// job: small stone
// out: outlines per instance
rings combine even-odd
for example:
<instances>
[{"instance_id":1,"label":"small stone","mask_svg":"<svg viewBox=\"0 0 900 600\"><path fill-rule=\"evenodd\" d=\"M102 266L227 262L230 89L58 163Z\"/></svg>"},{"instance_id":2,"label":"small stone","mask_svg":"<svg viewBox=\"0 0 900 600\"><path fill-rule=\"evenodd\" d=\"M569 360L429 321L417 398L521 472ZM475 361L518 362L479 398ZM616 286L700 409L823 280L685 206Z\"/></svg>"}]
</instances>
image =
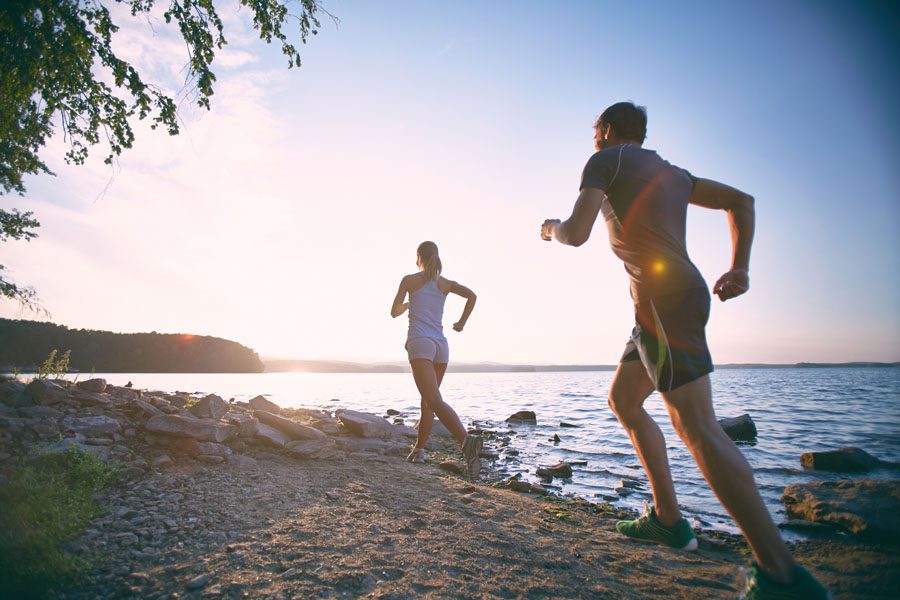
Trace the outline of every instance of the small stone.
<instances>
[{"instance_id":1,"label":"small stone","mask_svg":"<svg viewBox=\"0 0 900 600\"><path fill-rule=\"evenodd\" d=\"M466 472L466 467L465 463L458 461L448 460L443 462L438 465L440 469L451 473L460 475Z\"/></svg>"},{"instance_id":2,"label":"small stone","mask_svg":"<svg viewBox=\"0 0 900 600\"><path fill-rule=\"evenodd\" d=\"M219 464L224 462L225 458L222 456L216 455L200 454L195 457L202 462L210 464Z\"/></svg>"},{"instance_id":3,"label":"small stone","mask_svg":"<svg viewBox=\"0 0 900 600\"><path fill-rule=\"evenodd\" d=\"M386 414L389 416L401 415L401 412L395 409L387 409Z\"/></svg>"},{"instance_id":4,"label":"small stone","mask_svg":"<svg viewBox=\"0 0 900 600\"><path fill-rule=\"evenodd\" d=\"M582 427L579 425L572 424L565 422L560 422L559 427L564 428L575 428Z\"/></svg>"},{"instance_id":5,"label":"small stone","mask_svg":"<svg viewBox=\"0 0 900 600\"><path fill-rule=\"evenodd\" d=\"M161 455L154 460L154 466L157 468L167 468L173 465L175 463L170 456L163 454L165 455Z\"/></svg>"},{"instance_id":6,"label":"small stone","mask_svg":"<svg viewBox=\"0 0 900 600\"><path fill-rule=\"evenodd\" d=\"M199 589L205 586L208 582L210 578L210 574L203 574L195 577L189 581L185 584L185 588L189 590L194 590Z\"/></svg>"}]
</instances>

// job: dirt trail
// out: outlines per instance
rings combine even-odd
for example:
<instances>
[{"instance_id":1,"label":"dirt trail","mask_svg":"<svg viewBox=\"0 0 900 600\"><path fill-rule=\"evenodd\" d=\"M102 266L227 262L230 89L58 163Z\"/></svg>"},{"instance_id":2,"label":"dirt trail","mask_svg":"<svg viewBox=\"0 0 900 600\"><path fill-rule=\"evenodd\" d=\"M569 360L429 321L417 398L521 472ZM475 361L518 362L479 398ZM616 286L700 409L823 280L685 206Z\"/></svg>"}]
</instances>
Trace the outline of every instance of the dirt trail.
<instances>
[{"instance_id":1,"label":"dirt trail","mask_svg":"<svg viewBox=\"0 0 900 600\"><path fill-rule=\"evenodd\" d=\"M65 598L135 597L140 598L309 598L313 597L436 598L481 597L520 598L577 597L620 598L735 598L739 591L739 567L748 562L740 543L704 541L696 554L624 541L613 529L616 516L560 499L536 497L465 481L430 464L413 465L391 456L319 461L299 461L260 452L257 464L241 469L232 465L182 466L179 470L159 473L116 491L104 500L110 507L74 545L82 552L107 554L81 586L59 594ZM890 597L900 586L900 561L896 550L831 541L815 541L798 546L797 555L840 598Z\"/></svg>"}]
</instances>

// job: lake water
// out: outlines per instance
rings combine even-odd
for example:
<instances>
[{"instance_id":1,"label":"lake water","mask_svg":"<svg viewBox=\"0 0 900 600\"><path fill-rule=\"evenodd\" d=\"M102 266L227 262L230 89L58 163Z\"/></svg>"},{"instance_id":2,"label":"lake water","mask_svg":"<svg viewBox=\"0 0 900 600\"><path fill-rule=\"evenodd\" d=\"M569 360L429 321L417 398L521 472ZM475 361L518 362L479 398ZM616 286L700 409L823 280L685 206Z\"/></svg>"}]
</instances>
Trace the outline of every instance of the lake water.
<instances>
[{"instance_id":1,"label":"lake water","mask_svg":"<svg viewBox=\"0 0 900 600\"><path fill-rule=\"evenodd\" d=\"M900 369L889 368L779 369L721 369L711 376L717 415L721 417L750 413L760 433L756 444L740 446L753 468L765 501L778 522L786 520L780 499L783 488L790 483L847 477L803 471L798 460L802 452L857 446L884 460L900 462ZM466 425L476 423L485 428L514 430L511 445L520 455L500 459L511 474L518 472L535 481L534 468L564 460L584 460L588 465L575 467L571 481L562 482L558 491L594 500L610 495L624 478L641 482L635 493L612 502L619 506L638 509L650 498L649 486L628 439L608 407L606 400L613 372L541 373L447 373L442 388L444 399L455 408ZM135 387L152 390L215 393L223 397L244 400L263 393L281 406L335 409L343 407L383 414L389 408L398 409L409 425L418 418L419 398L410 374L258 373L254 374L99 374L118 386L131 380ZM653 394L645 406L664 431L679 499L686 515L703 528L734 532L738 531L706 485L693 460L673 431L660 396ZM537 426L507 426L505 418L523 408L537 412ZM897 473L882 469L866 475L875 478L890 478ZM580 427L559 428L561 420ZM556 433L562 442L549 441Z\"/></svg>"}]
</instances>

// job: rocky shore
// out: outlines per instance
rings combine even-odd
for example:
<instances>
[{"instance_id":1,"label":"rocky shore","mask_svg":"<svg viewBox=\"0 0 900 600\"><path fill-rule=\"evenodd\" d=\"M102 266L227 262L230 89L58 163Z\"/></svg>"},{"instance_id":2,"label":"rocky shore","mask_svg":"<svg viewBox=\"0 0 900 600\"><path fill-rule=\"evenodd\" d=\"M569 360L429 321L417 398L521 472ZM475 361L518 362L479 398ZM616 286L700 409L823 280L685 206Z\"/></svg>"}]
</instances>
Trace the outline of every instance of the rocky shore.
<instances>
[{"instance_id":1,"label":"rocky shore","mask_svg":"<svg viewBox=\"0 0 900 600\"><path fill-rule=\"evenodd\" d=\"M0 485L6 485L18 460L38 450L76 448L121 465L124 481L95 498L105 510L66 546L73 555L90 559L94 566L76 582L51 594L58 598L285 598L369 596L386 598L445 597L488 597L735 598L740 588L739 568L747 563L747 550L739 538L701 533L701 550L693 555L637 544L616 536L613 522L622 515L611 506L548 495L540 485L500 476L489 467L481 482L470 483L454 473L459 456L453 441L437 431L425 466L403 461L416 431L393 414L386 417L348 410L330 412L279 407L260 395L249 402L230 402L213 395L145 391L107 385L102 379L79 382L38 380L27 385L13 381L0 384ZM829 530L794 547L799 558L840 598L890 597L900 585L900 558L888 540ZM504 433L484 431L488 468ZM566 476L566 464L548 466L548 477ZM886 497L888 509L897 497Z\"/></svg>"}]
</instances>

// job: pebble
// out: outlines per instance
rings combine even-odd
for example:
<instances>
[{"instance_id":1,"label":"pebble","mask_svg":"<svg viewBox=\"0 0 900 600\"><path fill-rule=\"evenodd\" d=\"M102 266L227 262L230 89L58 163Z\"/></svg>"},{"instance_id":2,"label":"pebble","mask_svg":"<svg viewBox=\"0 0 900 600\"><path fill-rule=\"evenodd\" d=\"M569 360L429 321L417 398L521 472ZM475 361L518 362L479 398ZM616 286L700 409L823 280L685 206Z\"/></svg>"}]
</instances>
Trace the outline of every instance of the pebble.
<instances>
[{"instance_id":1,"label":"pebble","mask_svg":"<svg viewBox=\"0 0 900 600\"><path fill-rule=\"evenodd\" d=\"M203 588L210 579L210 574L203 574L195 577L189 581L185 584L185 588L189 590L193 590Z\"/></svg>"}]
</instances>

